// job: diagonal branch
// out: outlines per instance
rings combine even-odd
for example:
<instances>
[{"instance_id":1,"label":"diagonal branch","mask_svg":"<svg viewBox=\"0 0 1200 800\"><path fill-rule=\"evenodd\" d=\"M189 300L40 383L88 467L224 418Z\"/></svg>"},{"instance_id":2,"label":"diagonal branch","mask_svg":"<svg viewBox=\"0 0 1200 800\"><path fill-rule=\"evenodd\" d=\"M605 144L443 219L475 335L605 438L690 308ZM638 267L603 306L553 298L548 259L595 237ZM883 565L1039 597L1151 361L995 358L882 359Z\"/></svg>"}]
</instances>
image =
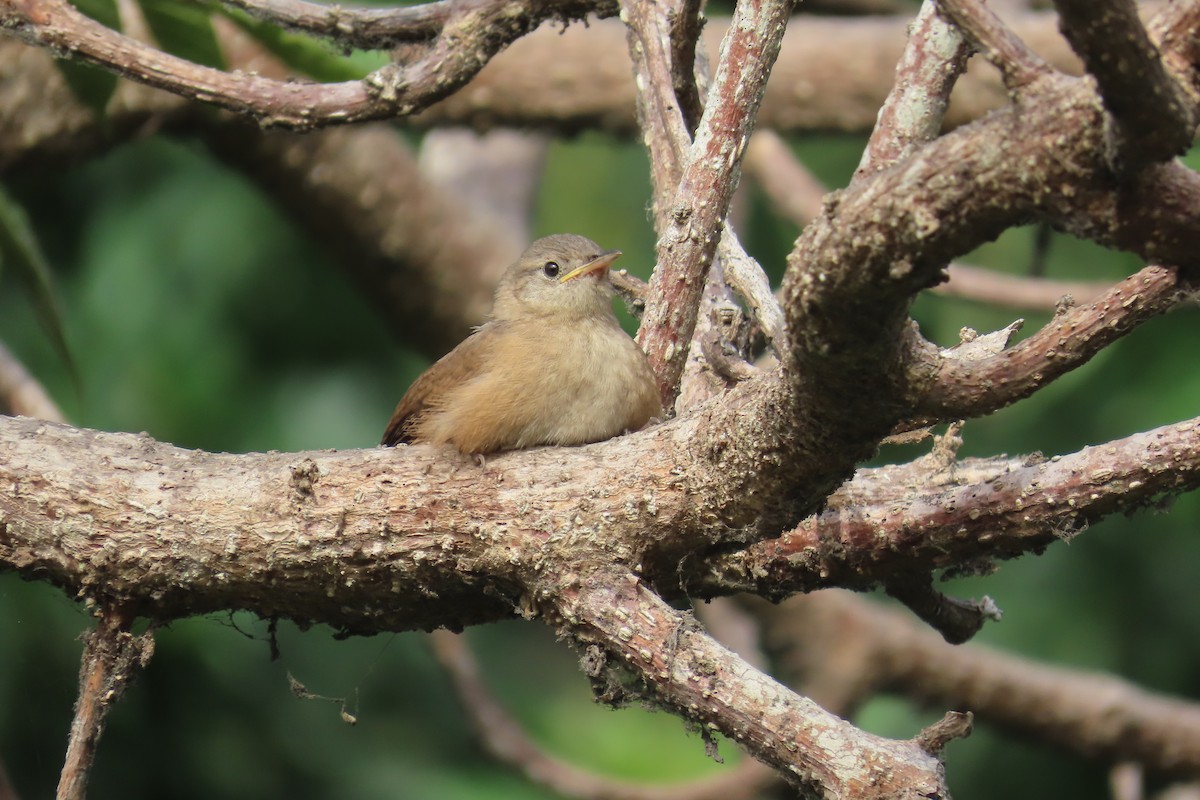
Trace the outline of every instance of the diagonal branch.
<instances>
[{"instance_id":1,"label":"diagonal branch","mask_svg":"<svg viewBox=\"0 0 1200 800\"><path fill-rule=\"evenodd\" d=\"M724 40L705 109L677 185L665 226L660 225L656 267L650 282L650 296L637 338L654 370L666 409L674 406L709 266L721 237L722 226L740 174L740 162L753 127L769 73L777 55L792 7L792 0L744 0L737 5L733 22ZM664 209L659 209L658 218L662 221Z\"/></svg>"},{"instance_id":2,"label":"diagonal branch","mask_svg":"<svg viewBox=\"0 0 1200 800\"><path fill-rule=\"evenodd\" d=\"M1200 417L1032 464L1018 459L969 460L955 464L953 470L939 470L920 460L909 465L864 470L830 498L828 509L780 537L709 561L688 582L689 590L701 596L746 591L776 598L824 587L870 588L904 573L921 573L983 558L1010 558L1074 536L1100 517L1143 508L1164 494L1176 494L1200 487L1200 422Z\"/></svg>"},{"instance_id":3,"label":"diagonal branch","mask_svg":"<svg viewBox=\"0 0 1200 800\"><path fill-rule=\"evenodd\" d=\"M80 670L79 693L72 723L68 748L57 791L57 800L84 800L95 750L103 730L107 714L140 670L149 662L154 650L153 633L149 631L136 637L128 631L132 618L124 612L110 608L102 611L97 628L86 634Z\"/></svg>"},{"instance_id":4,"label":"diagonal branch","mask_svg":"<svg viewBox=\"0 0 1200 800\"><path fill-rule=\"evenodd\" d=\"M939 11L951 19L971 42L1001 72L1006 86L1011 92L1023 89L1050 72L1049 66L1034 52L980 0L938 0Z\"/></svg>"},{"instance_id":5,"label":"diagonal branch","mask_svg":"<svg viewBox=\"0 0 1200 800\"><path fill-rule=\"evenodd\" d=\"M851 707L880 690L898 694L935 708L945 706L970 709L980 723L997 725L1012 734L1055 745L1065 752L1115 762L1134 760L1157 774L1194 775L1200 770L1200 705L1153 693L1111 676L1051 666L975 644L951 646L904 614L845 592L832 591L794 599L777 606L753 600L748 605L763 622L776 650L783 650L782 665L787 672L799 672L800 683ZM817 662L812 655L828 653L830 648L846 650L853 663L836 662L843 674L831 675L828 664ZM847 680L846 672L859 672Z\"/></svg>"},{"instance_id":6,"label":"diagonal branch","mask_svg":"<svg viewBox=\"0 0 1200 800\"><path fill-rule=\"evenodd\" d=\"M1167 71L1158 51L1142 24L1133 0L1055 0L1062 32L1082 59L1089 74L1095 77L1106 108L1112 116L1112 162L1122 172L1136 171L1146 164L1171 158L1183 152L1191 144L1197 122L1196 111L1176 81Z\"/></svg>"},{"instance_id":7,"label":"diagonal branch","mask_svg":"<svg viewBox=\"0 0 1200 800\"><path fill-rule=\"evenodd\" d=\"M884 168L909 155L919 146L936 138L940 132L952 89L965 68L971 50L958 28L938 16L935 0L925 0L919 13L910 27L908 43L897 67L895 84L879 113L878 119L855 174L871 172Z\"/></svg>"},{"instance_id":8,"label":"diagonal branch","mask_svg":"<svg viewBox=\"0 0 1200 800\"><path fill-rule=\"evenodd\" d=\"M919 353L914 359L913 370L930 372L929 377L914 379L914 389L919 385L912 402L917 416L924 419L952 420L982 416L1028 396L1064 374L1090 361L1099 352L1143 323L1173 309L1193 295L1197 287L1175 269L1151 266L1117 284L1087 306L1075 306L1059 313L1037 333L1015 346L983 359L963 359L947 354L931 357Z\"/></svg>"},{"instance_id":9,"label":"diagonal branch","mask_svg":"<svg viewBox=\"0 0 1200 800\"><path fill-rule=\"evenodd\" d=\"M468 643L463 636L445 631L435 631L429 636L434 655L449 675L467 713L487 750L498 760L519 770L533 783L547 788L560 796L577 800L752 800L766 788L779 782L778 773L749 757L732 769L707 778L666 786L621 781L591 773L557 758L543 750L508 712L488 689Z\"/></svg>"},{"instance_id":10,"label":"diagonal branch","mask_svg":"<svg viewBox=\"0 0 1200 800\"><path fill-rule=\"evenodd\" d=\"M884 739L860 730L760 672L705 634L691 617L669 607L634 576L589 576L564 589L561 626L585 645L594 644L634 672L652 698L702 726L702 730L716 729L763 761L778 768L808 795L836 798L914 798L946 795L940 762L915 740L901 741Z\"/></svg>"}]
</instances>

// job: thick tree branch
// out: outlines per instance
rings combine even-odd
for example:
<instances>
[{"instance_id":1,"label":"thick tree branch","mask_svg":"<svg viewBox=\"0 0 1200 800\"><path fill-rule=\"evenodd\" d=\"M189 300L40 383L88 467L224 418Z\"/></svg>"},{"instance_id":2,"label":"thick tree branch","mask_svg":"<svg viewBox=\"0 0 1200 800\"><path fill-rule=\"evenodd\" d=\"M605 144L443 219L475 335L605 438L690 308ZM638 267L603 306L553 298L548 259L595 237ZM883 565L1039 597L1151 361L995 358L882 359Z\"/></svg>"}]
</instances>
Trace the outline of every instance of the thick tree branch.
<instances>
[{"instance_id":1,"label":"thick tree branch","mask_svg":"<svg viewBox=\"0 0 1200 800\"><path fill-rule=\"evenodd\" d=\"M1196 418L1044 461L967 459L946 470L922 461L907 465L864 470L829 499L828 509L777 539L760 542L743 551L713 558L686 580L690 591L699 595L743 591L776 598L824 587L871 588L905 573L920 574L983 558L1010 558L1027 552L1039 552L1054 541L1068 540L1101 517L1145 507L1161 496L1189 491L1200 486L1200 418Z\"/></svg>"},{"instance_id":2,"label":"thick tree branch","mask_svg":"<svg viewBox=\"0 0 1200 800\"><path fill-rule=\"evenodd\" d=\"M1064 35L1082 59L1089 74L1095 77L1106 108L1112 116L1110 128L1112 139L1111 159L1118 172L1134 171L1149 163L1166 160L1183 152L1192 141L1197 121L1196 109L1166 69L1131 0L1056 0ZM1184 6L1197 4L1185 1Z\"/></svg>"},{"instance_id":3,"label":"thick tree branch","mask_svg":"<svg viewBox=\"0 0 1200 800\"><path fill-rule=\"evenodd\" d=\"M886 740L861 731L807 699L794 694L715 642L689 617L669 607L633 576L576 575L563 582L562 625L582 642L594 644L638 675L653 698L704 727L719 730L759 758L779 768L807 794L833 798L915 798L946 795L940 762L916 741Z\"/></svg>"}]
</instances>

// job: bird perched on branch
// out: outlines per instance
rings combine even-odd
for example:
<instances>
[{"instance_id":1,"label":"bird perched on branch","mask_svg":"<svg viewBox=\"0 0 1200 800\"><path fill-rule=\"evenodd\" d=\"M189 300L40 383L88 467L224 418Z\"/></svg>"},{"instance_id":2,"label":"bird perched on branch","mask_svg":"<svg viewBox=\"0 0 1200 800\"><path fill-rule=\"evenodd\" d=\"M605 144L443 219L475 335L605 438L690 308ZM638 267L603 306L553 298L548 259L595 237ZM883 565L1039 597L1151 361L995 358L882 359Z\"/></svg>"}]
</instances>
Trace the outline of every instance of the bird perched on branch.
<instances>
[{"instance_id":1,"label":"bird perched on branch","mask_svg":"<svg viewBox=\"0 0 1200 800\"><path fill-rule=\"evenodd\" d=\"M613 290L608 269L621 252L604 250L586 237L563 233L537 240L507 269L496 290L492 318L417 378L396 407L381 442L386 445L408 442L451 444L463 453L480 454L545 445L575 445L604 440L626 431L638 430L662 411L654 377L641 349L620 327L612 309Z\"/></svg>"}]
</instances>

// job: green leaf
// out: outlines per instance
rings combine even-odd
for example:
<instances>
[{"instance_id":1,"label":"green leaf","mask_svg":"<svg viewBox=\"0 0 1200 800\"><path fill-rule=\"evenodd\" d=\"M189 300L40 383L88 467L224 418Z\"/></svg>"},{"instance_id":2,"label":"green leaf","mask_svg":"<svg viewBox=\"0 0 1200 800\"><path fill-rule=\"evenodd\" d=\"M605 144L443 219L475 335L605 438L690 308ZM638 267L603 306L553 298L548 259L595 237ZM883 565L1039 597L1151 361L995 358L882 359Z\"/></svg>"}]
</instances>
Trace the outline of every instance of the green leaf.
<instances>
[{"instance_id":1,"label":"green leaf","mask_svg":"<svg viewBox=\"0 0 1200 800\"><path fill-rule=\"evenodd\" d=\"M99 116L103 116L108 102L116 88L118 79L115 74L81 62L66 60L56 60L56 64L76 99L89 107ZM120 16L115 0L75 0L74 4L82 13L103 25L116 30L121 30Z\"/></svg>"},{"instance_id":2,"label":"green leaf","mask_svg":"<svg viewBox=\"0 0 1200 800\"><path fill-rule=\"evenodd\" d=\"M385 53L356 50L347 55L337 54L328 44L303 35L292 33L256 19L238 10L222 7L221 11L240 27L293 70L324 82L333 82L358 80L389 62Z\"/></svg>"},{"instance_id":3,"label":"green leaf","mask_svg":"<svg viewBox=\"0 0 1200 800\"><path fill-rule=\"evenodd\" d=\"M205 7L190 0L139 0L139 5L155 39L163 50L192 62L220 69L225 69L225 63L211 22L210 11Z\"/></svg>"},{"instance_id":4,"label":"green leaf","mask_svg":"<svg viewBox=\"0 0 1200 800\"><path fill-rule=\"evenodd\" d=\"M24 282L31 294L35 310L77 387L81 382L66 338L61 307L50 267L41 249L36 235L24 210L19 203L0 186L0 264L9 265Z\"/></svg>"}]
</instances>

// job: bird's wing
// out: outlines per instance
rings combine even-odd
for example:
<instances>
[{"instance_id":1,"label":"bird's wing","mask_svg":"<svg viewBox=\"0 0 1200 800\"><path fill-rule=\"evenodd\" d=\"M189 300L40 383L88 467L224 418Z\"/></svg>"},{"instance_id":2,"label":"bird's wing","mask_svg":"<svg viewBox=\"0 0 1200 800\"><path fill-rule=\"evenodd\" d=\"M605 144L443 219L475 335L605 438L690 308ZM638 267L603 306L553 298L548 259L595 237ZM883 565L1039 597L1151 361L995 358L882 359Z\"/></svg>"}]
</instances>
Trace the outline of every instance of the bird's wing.
<instances>
[{"instance_id":1,"label":"bird's wing","mask_svg":"<svg viewBox=\"0 0 1200 800\"><path fill-rule=\"evenodd\" d=\"M443 402L447 391L469 380L480 372L494 346L497 322L489 322L436 362L416 379L401 399L393 413L382 439L383 446L413 441L410 429L422 412Z\"/></svg>"}]
</instances>

